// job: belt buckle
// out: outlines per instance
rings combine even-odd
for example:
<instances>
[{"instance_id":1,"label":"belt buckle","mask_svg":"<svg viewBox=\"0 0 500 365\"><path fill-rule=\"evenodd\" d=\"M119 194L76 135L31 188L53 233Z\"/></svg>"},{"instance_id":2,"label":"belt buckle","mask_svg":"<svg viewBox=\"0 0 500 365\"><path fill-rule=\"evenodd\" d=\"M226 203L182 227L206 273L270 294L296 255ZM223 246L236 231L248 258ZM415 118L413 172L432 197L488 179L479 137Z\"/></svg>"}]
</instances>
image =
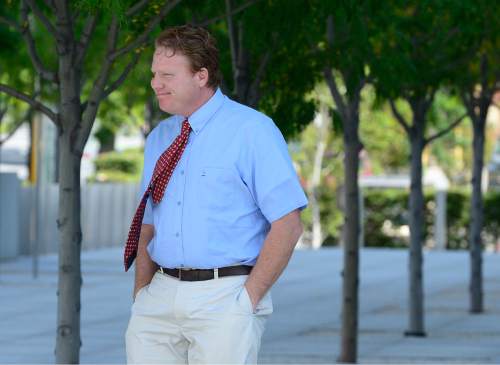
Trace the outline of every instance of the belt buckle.
<instances>
[{"instance_id":1,"label":"belt buckle","mask_svg":"<svg viewBox=\"0 0 500 365\"><path fill-rule=\"evenodd\" d=\"M178 270L178 277L181 282L182 280L182 270L180 267Z\"/></svg>"}]
</instances>

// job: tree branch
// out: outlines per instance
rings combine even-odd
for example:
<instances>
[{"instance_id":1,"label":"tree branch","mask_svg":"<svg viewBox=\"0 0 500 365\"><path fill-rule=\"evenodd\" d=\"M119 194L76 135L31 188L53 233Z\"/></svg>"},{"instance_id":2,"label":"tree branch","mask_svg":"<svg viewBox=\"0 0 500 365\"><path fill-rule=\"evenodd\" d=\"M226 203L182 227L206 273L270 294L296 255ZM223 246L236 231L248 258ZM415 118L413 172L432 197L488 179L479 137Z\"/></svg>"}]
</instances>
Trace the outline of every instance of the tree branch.
<instances>
[{"instance_id":1,"label":"tree branch","mask_svg":"<svg viewBox=\"0 0 500 365\"><path fill-rule=\"evenodd\" d=\"M348 120L347 106L342 96L339 91L336 83L333 76L332 70L327 66L323 70L324 77L326 81L336 105L343 120Z\"/></svg>"},{"instance_id":2,"label":"tree branch","mask_svg":"<svg viewBox=\"0 0 500 365\"><path fill-rule=\"evenodd\" d=\"M51 119L59 127L59 120L58 115L49 108L39 102L35 100L30 96L18 91L10 86L4 84L0 84L0 91L2 91L9 95L27 103L32 106L36 110L41 112Z\"/></svg>"},{"instance_id":3,"label":"tree branch","mask_svg":"<svg viewBox=\"0 0 500 365\"><path fill-rule=\"evenodd\" d=\"M11 138L20 127L23 123L30 120L32 116L34 108L30 106L23 117L18 119L14 126L0 142L0 146L4 144L7 140Z\"/></svg>"},{"instance_id":4,"label":"tree branch","mask_svg":"<svg viewBox=\"0 0 500 365\"><path fill-rule=\"evenodd\" d=\"M135 66L140 58L141 54L140 52L136 52L133 56L132 60L128 63L118 78L109 85L104 91L102 97L101 95L101 100L106 98L108 96L122 84L125 80L130 72Z\"/></svg>"},{"instance_id":5,"label":"tree branch","mask_svg":"<svg viewBox=\"0 0 500 365\"><path fill-rule=\"evenodd\" d=\"M226 8L226 18L228 30L228 35L230 46L231 61L232 69L232 75L236 75L238 60L237 61L238 53L236 41L236 32L234 26L232 11L231 0L225 0Z\"/></svg>"},{"instance_id":6,"label":"tree branch","mask_svg":"<svg viewBox=\"0 0 500 365\"><path fill-rule=\"evenodd\" d=\"M328 46L333 46L334 38L333 15L332 17L331 13L327 18L326 37Z\"/></svg>"},{"instance_id":7,"label":"tree branch","mask_svg":"<svg viewBox=\"0 0 500 365\"><path fill-rule=\"evenodd\" d=\"M125 14L126 17L128 18L132 17L142 10L150 1L151 0L143 0L139 1L128 9Z\"/></svg>"},{"instance_id":8,"label":"tree branch","mask_svg":"<svg viewBox=\"0 0 500 365\"><path fill-rule=\"evenodd\" d=\"M424 97L422 107L424 111L427 111L431 105L434 99L435 94L437 90L437 89L434 88L427 97Z\"/></svg>"},{"instance_id":9,"label":"tree branch","mask_svg":"<svg viewBox=\"0 0 500 365\"><path fill-rule=\"evenodd\" d=\"M52 11L53 10L55 9L55 5L53 0L44 0L44 2L48 8L49 7Z\"/></svg>"},{"instance_id":10,"label":"tree branch","mask_svg":"<svg viewBox=\"0 0 500 365\"><path fill-rule=\"evenodd\" d=\"M90 43L91 36L96 26L97 20L97 14L89 16L86 20L85 24L79 43L77 52L76 63L77 65L81 66L85 57L87 51Z\"/></svg>"},{"instance_id":11,"label":"tree branch","mask_svg":"<svg viewBox=\"0 0 500 365\"><path fill-rule=\"evenodd\" d=\"M22 26L16 27L21 34L27 45L28 52L32 62L35 69L43 79L51 82L58 83L58 81L56 73L46 68L43 64L38 54L34 40L30 30L30 25L28 18L28 9L26 5L23 0L21 7L21 18Z\"/></svg>"},{"instance_id":12,"label":"tree branch","mask_svg":"<svg viewBox=\"0 0 500 365\"><path fill-rule=\"evenodd\" d=\"M369 77L366 77L366 76L362 78L358 86L357 93L361 94L362 89L370 82Z\"/></svg>"},{"instance_id":13,"label":"tree branch","mask_svg":"<svg viewBox=\"0 0 500 365\"><path fill-rule=\"evenodd\" d=\"M157 16L153 18L144 31L135 40L131 42L127 45L115 51L109 55L110 60L113 61L117 58L140 46L146 42L150 34L153 30L160 22L181 0L173 0L165 3Z\"/></svg>"},{"instance_id":14,"label":"tree branch","mask_svg":"<svg viewBox=\"0 0 500 365\"><path fill-rule=\"evenodd\" d=\"M50 21L40 9L33 0L22 0L26 2L32 10L36 17L43 23L46 28L54 37L55 38L57 38L57 31L53 24Z\"/></svg>"},{"instance_id":15,"label":"tree branch","mask_svg":"<svg viewBox=\"0 0 500 365\"><path fill-rule=\"evenodd\" d=\"M259 97L259 87L263 77L265 73L265 70L268 64L271 57L272 51L268 50L262 58L258 69L255 77L250 87L249 94L249 104L254 107L257 105Z\"/></svg>"},{"instance_id":16,"label":"tree branch","mask_svg":"<svg viewBox=\"0 0 500 365\"><path fill-rule=\"evenodd\" d=\"M26 7L21 7L21 15L23 26L22 26L15 21L2 16L0 16L0 22L10 27L14 28L17 32L21 34L27 45L28 52L36 71L40 74L41 77L49 81L57 83L57 76L55 72L51 71L44 66L36 50L34 40L29 29L29 25Z\"/></svg>"},{"instance_id":17,"label":"tree branch","mask_svg":"<svg viewBox=\"0 0 500 365\"><path fill-rule=\"evenodd\" d=\"M473 123L476 123L476 116L474 111L474 107L473 102L474 104L474 99L473 92L469 93L464 91L461 95L462 101L465 106L468 113Z\"/></svg>"},{"instance_id":18,"label":"tree branch","mask_svg":"<svg viewBox=\"0 0 500 365\"><path fill-rule=\"evenodd\" d=\"M453 129L465 119L468 115L468 113L465 113L455 121L447 127L430 137L426 139L424 139L424 146L436 139L439 138L449 132Z\"/></svg>"},{"instance_id":19,"label":"tree branch","mask_svg":"<svg viewBox=\"0 0 500 365\"><path fill-rule=\"evenodd\" d=\"M485 94L488 87L488 61L487 57L485 53L484 52L481 56L480 72L481 84L481 96Z\"/></svg>"},{"instance_id":20,"label":"tree branch","mask_svg":"<svg viewBox=\"0 0 500 365\"><path fill-rule=\"evenodd\" d=\"M74 24L78 21L79 16L80 18L81 11L79 9L75 9L74 8L73 13L71 17L71 21L73 25Z\"/></svg>"},{"instance_id":21,"label":"tree branch","mask_svg":"<svg viewBox=\"0 0 500 365\"><path fill-rule=\"evenodd\" d=\"M222 20L226 17L228 16L227 12L223 14L201 22L192 24L198 26L205 27L212 24ZM230 16L236 15L237 14L241 12L247 8L262 0L250 0L236 8L230 12Z\"/></svg>"},{"instance_id":22,"label":"tree branch","mask_svg":"<svg viewBox=\"0 0 500 365\"><path fill-rule=\"evenodd\" d=\"M98 76L92 88L88 99L82 106L83 113L82 118L82 127L79 132L75 149L82 152L91 130L94 121L97 114L97 111L104 92L105 86L108 80L114 60L108 56L115 50L118 36L118 20L115 14L111 22L107 40L106 56L102 65Z\"/></svg>"},{"instance_id":23,"label":"tree branch","mask_svg":"<svg viewBox=\"0 0 500 365\"><path fill-rule=\"evenodd\" d=\"M402 127L403 127L407 134L410 134L411 129L410 127L404 118L400 113L395 104L393 100L389 100L389 102L392 112L396 119Z\"/></svg>"},{"instance_id":24,"label":"tree branch","mask_svg":"<svg viewBox=\"0 0 500 365\"><path fill-rule=\"evenodd\" d=\"M20 33L22 33L21 27L16 21L12 20L0 15L0 23L2 23L8 26L13 28Z\"/></svg>"},{"instance_id":25,"label":"tree branch","mask_svg":"<svg viewBox=\"0 0 500 365\"><path fill-rule=\"evenodd\" d=\"M8 109L7 107L0 109L0 126L1 124L3 119ZM0 129L1 131L1 127Z\"/></svg>"},{"instance_id":26,"label":"tree branch","mask_svg":"<svg viewBox=\"0 0 500 365\"><path fill-rule=\"evenodd\" d=\"M277 42L276 41L276 37L273 37L273 42L270 48L269 48L261 59L257 70L256 75L250 87L249 94L249 105L253 107L257 105L259 97L259 88L261 81L264 76L266 69Z\"/></svg>"}]
</instances>

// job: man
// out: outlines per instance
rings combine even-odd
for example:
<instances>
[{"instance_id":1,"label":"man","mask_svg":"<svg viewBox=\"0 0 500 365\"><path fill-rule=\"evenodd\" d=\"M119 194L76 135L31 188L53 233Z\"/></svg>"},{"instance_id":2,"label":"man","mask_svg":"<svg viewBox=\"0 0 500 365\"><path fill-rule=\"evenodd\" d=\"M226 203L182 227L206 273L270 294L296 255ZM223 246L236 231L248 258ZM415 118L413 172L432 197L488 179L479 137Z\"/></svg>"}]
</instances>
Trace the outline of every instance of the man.
<instances>
[{"instance_id":1,"label":"man","mask_svg":"<svg viewBox=\"0 0 500 365\"><path fill-rule=\"evenodd\" d=\"M152 63L152 86L161 109L173 116L160 123L150 134L146 140L142 191L144 195L130 231L125 257L126 269L130 266L137 252L135 272L134 304L126 336L127 357L128 363L256 363L265 321L273 310L269 289L283 271L302 232L300 212L308 203L291 162L284 139L272 120L259 112L230 100L218 90L219 78L218 51L213 37L204 29L191 26L169 28L158 37Z\"/></svg>"}]
</instances>

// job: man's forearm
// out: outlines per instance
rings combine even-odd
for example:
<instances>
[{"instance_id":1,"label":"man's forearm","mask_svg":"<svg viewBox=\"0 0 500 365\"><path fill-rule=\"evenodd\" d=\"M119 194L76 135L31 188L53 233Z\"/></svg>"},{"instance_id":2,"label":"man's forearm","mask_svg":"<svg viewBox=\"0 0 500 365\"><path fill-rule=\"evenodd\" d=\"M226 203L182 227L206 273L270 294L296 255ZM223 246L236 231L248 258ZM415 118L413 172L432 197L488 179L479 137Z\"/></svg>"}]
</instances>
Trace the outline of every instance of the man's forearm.
<instances>
[{"instance_id":1,"label":"man's forearm","mask_svg":"<svg viewBox=\"0 0 500 365\"><path fill-rule=\"evenodd\" d=\"M295 246L302 232L302 226L300 222L300 212L296 210L277 221L273 223L264 243L257 261L245 284L253 305L255 309L257 304L279 277L287 265L293 252Z\"/></svg>"},{"instance_id":2,"label":"man's forearm","mask_svg":"<svg viewBox=\"0 0 500 365\"><path fill-rule=\"evenodd\" d=\"M158 267L151 259L146 249L148 244L154 236L154 226L147 224L142 224L141 231L138 246L138 250L136 259L134 292L133 294L134 300L137 293L141 288L150 283L153 276Z\"/></svg>"}]
</instances>

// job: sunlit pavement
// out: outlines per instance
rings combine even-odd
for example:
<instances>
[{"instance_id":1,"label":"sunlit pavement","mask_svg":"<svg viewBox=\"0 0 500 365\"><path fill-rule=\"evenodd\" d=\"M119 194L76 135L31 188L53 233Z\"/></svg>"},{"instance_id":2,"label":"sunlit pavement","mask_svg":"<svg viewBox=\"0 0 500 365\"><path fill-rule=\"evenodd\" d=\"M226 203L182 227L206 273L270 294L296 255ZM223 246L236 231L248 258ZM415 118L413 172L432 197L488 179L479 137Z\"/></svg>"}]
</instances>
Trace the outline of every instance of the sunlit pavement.
<instances>
[{"instance_id":1,"label":"sunlit pavement","mask_svg":"<svg viewBox=\"0 0 500 365\"><path fill-rule=\"evenodd\" d=\"M484 253L484 272L485 314L473 315L468 312L469 252L426 252L424 256L425 320L427 336L422 338L404 337L403 333L407 328L407 270L408 252L401 250L365 249L361 252L359 362L369 363L500 363L500 254ZM273 289L274 313L268 322L261 349L260 363L334 363L339 353L340 339L340 308L342 251L338 249L325 249L317 251L296 251L288 268ZM0 263L0 363L54 363L56 310L57 258L54 254L40 257L38 279L32 279L32 261L30 257ZM124 363L125 359L123 334L126 328L130 310L133 272L123 273L121 248L83 252L82 327L81 363Z\"/></svg>"}]
</instances>

